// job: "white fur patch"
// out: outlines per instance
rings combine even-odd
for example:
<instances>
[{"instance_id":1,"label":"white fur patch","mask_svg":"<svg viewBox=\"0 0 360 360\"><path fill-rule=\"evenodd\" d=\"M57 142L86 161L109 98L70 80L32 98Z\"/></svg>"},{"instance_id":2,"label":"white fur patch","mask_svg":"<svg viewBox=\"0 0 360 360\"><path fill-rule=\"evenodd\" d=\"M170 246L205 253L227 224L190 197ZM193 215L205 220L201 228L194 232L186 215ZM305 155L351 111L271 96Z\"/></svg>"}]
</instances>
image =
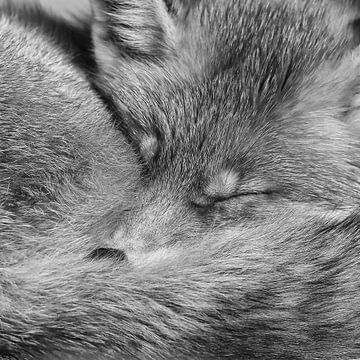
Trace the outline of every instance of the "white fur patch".
<instances>
[{"instance_id":1,"label":"white fur patch","mask_svg":"<svg viewBox=\"0 0 360 360\"><path fill-rule=\"evenodd\" d=\"M143 157L145 161L149 161L155 156L158 151L159 146L158 145L158 141L156 137L154 136L150 136L146 135L148 136L144 136L140 144L140 150Z\"/></svg>"},{"instance_id":2,"label":"white fur patch","mask_svg":"<svg viewBox=\"0 0 360 360\"><path fill-rule=\"evenodd\" d=\"M132 251L128 252L128 260L131 265L138 268L149 268L161 265L172 264L176 263L179 258L183 260L183 254L184 250L175 248L164 248L166 247L152 251L146 252L136 251Z\"/></svg>"},{"instance_id":3,"label":"white fur patch","mask_svg":"<svg viewBox=\"0 0 360 360\"><path fill-rule=\"evenodd\" d=\"M238 177L237 173L231 170L223 170L212 178L211 182L207 186L205 190L207 196L219 196L224 197L232 195L236 191L238 184Z\"/></svg>"}]
</instances>

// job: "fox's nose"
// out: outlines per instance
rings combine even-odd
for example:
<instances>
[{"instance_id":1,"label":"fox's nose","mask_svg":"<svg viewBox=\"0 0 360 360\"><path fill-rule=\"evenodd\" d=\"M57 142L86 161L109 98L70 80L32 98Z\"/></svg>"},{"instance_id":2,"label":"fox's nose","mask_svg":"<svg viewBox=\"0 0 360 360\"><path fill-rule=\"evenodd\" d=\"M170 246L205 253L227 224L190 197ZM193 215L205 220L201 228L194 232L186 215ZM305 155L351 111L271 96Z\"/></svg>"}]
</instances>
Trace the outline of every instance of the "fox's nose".
<instances>
[{"instance_id":1,"label":"fox's nose","mask_svg":"<svg viewBox=\"0 0 360 360\"><path fill-rule=\"evenodd\" d=\"M123 250L111 248L107 248L101 247L103 248L98 248L92 251L88 256L88 258L96 260L108 259L111 260L119 261L123 261L127 260L127 258L126 254Z\"/></svg>"}]
</instances>

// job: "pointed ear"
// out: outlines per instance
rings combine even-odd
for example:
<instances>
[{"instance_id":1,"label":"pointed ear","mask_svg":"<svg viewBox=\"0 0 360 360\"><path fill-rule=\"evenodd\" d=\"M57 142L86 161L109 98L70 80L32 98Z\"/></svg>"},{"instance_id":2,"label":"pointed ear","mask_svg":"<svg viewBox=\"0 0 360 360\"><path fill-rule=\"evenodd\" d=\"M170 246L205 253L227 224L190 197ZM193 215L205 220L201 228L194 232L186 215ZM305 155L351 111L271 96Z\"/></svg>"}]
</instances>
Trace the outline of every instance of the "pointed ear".
<instances>
[{"instance_id":1,"label":"pointed ear","mask_svg":"<svg viewBox=\"0 0 360 360\"><path fill-rule=\"evenodd\" d=\"M95 20L94 31L95 55L100 58L104 55L97 51L99 46L103 51L104 46L116 51L116 57L120 55L141 60L160 60L169 55L174 47L175 37L175 27L173 18L172 18L175 2L168 0L93 0L93 8Z\"/></svg>"}]
</instances>

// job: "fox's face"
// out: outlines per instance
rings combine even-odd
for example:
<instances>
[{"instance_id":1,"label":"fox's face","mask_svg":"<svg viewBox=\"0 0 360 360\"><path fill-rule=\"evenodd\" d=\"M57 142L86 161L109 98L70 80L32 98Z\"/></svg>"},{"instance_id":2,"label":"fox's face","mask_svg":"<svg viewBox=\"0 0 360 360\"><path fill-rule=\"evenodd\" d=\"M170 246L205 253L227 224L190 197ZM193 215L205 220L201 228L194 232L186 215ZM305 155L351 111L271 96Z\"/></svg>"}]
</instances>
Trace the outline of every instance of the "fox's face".
<instances>
[{"instance_id":1,"label":"fox's face","mask_svg":"<svg viewBox=\"0 0 360 360\"><path fill-rule=\"evenodd\" d=\"M108 42L97 39L99 63L102 70L100 86L111 95L121 117L120 124L140 154L143 165L143 184L140 192L138 208L125 216L114 238L118 246L133 249L156 248L161 244L174 244L215 232L221 233L224 229L262 226L268 232L266 223L276 220L276 213L299 205L325 212L341 209L349 210L358 205L359 163L356 156L359 131L353 103L360 58L355 39L349 30L352 20L349 9L343 4L341 20L332 21L332 2L297 2L233 1L174 2L166 8L161 1L147 1L145 6L126 6L127 1L112 1L108 10ZM139 28L132 35L128 18ZM98 28L94 33L106 38Z\"/></svg>"}]
</instances>

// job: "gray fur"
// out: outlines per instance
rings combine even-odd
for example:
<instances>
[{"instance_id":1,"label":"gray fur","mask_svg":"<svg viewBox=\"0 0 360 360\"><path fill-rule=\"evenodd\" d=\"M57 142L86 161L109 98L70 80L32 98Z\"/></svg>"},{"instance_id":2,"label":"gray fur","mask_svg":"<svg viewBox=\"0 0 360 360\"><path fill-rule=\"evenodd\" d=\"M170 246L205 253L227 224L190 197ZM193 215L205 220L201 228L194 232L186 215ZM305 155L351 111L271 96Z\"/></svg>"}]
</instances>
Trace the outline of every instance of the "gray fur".
<instances>
[{"instance_id":1,"label":"gray fur","mask_svg":"<svg viewBox=\"0 0 360 360\"><path fill-rule=\"evenodd\" d=\"M55 324L61 308L49 298L45 300L47 290L59 301L74 287L59 275L73 260L78 266L81 262L90 263L84 260L111 232L120 214L133 204L133 190L137 182L137 168L135 156L121 134L111 126L111 116L90 86L84 73L77 67L70 51L66 53L59 44L57 36L44 33L41 23L23 22L23 18L7 12L0 16L0 165L0 289L0 354L10 354L24 360L31 353L37 359L47 346L51 351L52 336L46 334L46 322ZM41 277L53 278L55 282L41 285ZM61 286L69 286L61 295ZM46 306L42 311L40 303ZM59 338L59 345L65 341Z\"/></svg>"},{"instance_id":2,"label":"gray fur","mask_svg":"<svg viewBox=\"0 0 360 360\"><path fill-rule=\"evenodd\" d=\"M77 27L82 27L84 23L90 22L92 17L90 0L59 0L61 1L55 0L0 0L0 7L5 7L10 5L19 9L24 9L31 12L35 8L41 8L45 12L50 15L59 19L63 19L69 24L73 25Z\"/></svg>"},{"instance_id":3,"label":"gray fur","mask_svg":"<svg viewBox=\"0 0 360 360\"><path fill-rule=\"evenodd\" d=\"M2 43L9 44L1 51L6 101L1 103L1 139L6 139L1 162L1 201L2 205L1 238L0 348L3 353L25 360L88 359L352 359L360 357L359 220L358 112L355 104L360 59L356 33L356 2L314 1L176 1L172 2L146 1L145 11L140 1L98 1L94 36L98 70L95 85L116 115L115 126L124 132L140 159L140 170L131 149L111 124L111 117L74 64L36 28L30 31L15 20L1 22ZM226 198L209 195L209 185L224 168L237 175L236 191ZM99 248L116 248L105 255Z\"/></svg>"},{"instance_id":4,"label":"gray fur","mask_svg":"<svg viewBox=\"0 0 360 360\"><path fill-rule=\"evenodd\" d=\"M192 358L309 358L359 358L359 292L353 276L359 272L358 258L338 256L344 245L350 255L357 247L357 234L336 235L346 221L355 232L359 225L353 216L358 212L360 175L358 158L359 138L358 110L352 104L357 92L360 58L356 21L358 14L358 2L308 1L174 1L170 13L159 12L162 17L136 11L139 3L119 0L98 2L103 6L108 33L112 34L123 27L122 8L128 6L138 15L148 16L148 32L136 31L139 47L147 49L148 56L132 56L125 38L105 37L102 22L94 26L95 50L100 70L96 85L108 96L118 112L118 124L142 156L143 188L140 207L126 216L108 246L123 250L135 263L140 254L150 254L164 248L169 251L203 243L211 247L209 238L216 237L219 246L228 246L228 232L234 236L230 258L236 259L232 272L232 290L221 290L223 302L216 302L216 290L210 288L206 298L223 320L223 326L217 327L206 311L200 311L202 324L215 325L206 337L196 336L176 353L181 357L190 346L199 346ZM258 272L267 253L262 253L259 237L266 237L269 245L284 240L267 222L275 215L287 234L293 226L307 235L289 235L288 248L277 247L279 256L270 257L276 273L266 270L262 277ZM211 197L206 190L218 173L229 169L238 176L237 190L229 197ZM314 225L301 223L306 212L320 217L319 238L306 232ZM301 215L282 222L283 211L299 211ZM213 269L213 283L221 282L222 271ZM245 272L252 278L256 291L241 275ZM258 231L256 235L243 234L248 228ZM178 333L178 339L189 334L190 329ZM316 243L320 252L315 255L312 248ZM162 31L164 44L157 45ZM135 28L129 16L129 31ZM226 264L232 261L216 254ZM156 138L159 145L148 147ZM204 341L208 350L199 348ZM198 256L206 258L206 249ZM298 241L306 243L297 249ZM301 248L306 259L296 250ZM127 43L134 44L130 35ZM240 295L235 289L243 289Z\"/></svg>"}]
</instances>

